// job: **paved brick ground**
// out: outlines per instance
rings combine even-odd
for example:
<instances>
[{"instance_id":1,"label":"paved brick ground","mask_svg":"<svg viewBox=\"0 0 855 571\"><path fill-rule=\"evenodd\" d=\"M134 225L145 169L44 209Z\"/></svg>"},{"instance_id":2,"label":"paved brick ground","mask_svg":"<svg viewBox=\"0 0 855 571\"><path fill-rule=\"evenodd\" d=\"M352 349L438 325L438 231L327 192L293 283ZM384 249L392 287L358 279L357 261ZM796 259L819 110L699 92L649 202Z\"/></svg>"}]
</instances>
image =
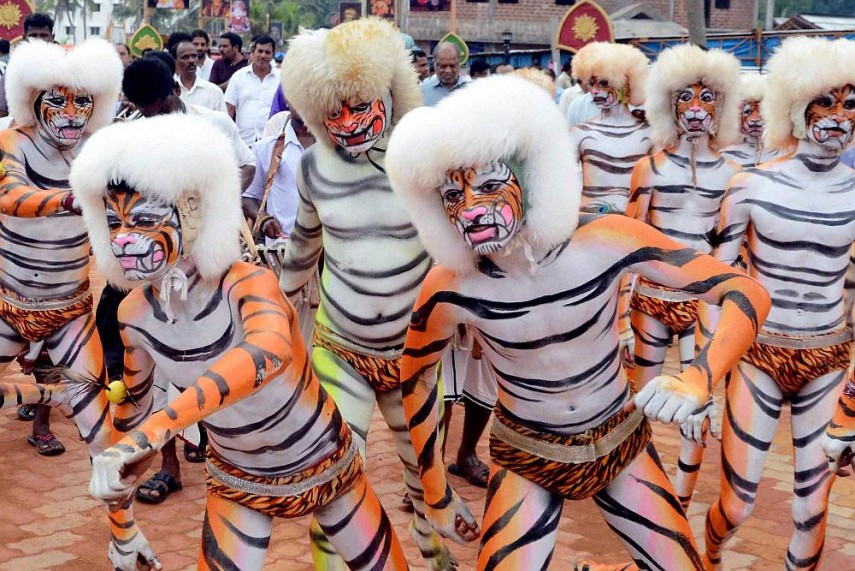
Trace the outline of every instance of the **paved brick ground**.
<instances>
[{"instance_id":1,"label":"paved brick ground","mask_svg":"<svg viewBox=\"0 0 855 571\"><path fill-rule=\"evenodd\" d=\"M89 457L72 424L54 413L54 430L67 447L66 454L53 458L39 457L25 440L31 425L15 419L14 411L0 412L0 453L5 467L0 471L0 571L23 571L41 569L62 569L72 571L110 569L106 557L107 528L103 509L86 494L89 476ZM781 569L791 528L789 517L792 475L789 413L785 413L769 456L754 515L731 542L725 557L726 568L739 571ZM159 506L138 506L138 519L167 570L194 569L204 508L202 465L182 463L184 489ZM611 536L590 500L576 504L565 503L552 569L572 569L572 562L585 556L604 562L617 562L627 559L619 542ZM370 433L368 475L397 529L413 568L422 569L417 550L405 529L409 516L399 509L403 486L392 439L377 413ZM839 571L855 569L855 478L839 479L832 493L825 554L821 569ZM276 522L267 561L267 569L311 570L306 519ZM715 442L709 448L696 495L689 514L698 541L703 542L703 516L717 493L719 447ZM679 443L675 430L657 425L654 442L672 475ZM452 476L452 483L479 517L483 515L484 492ZM464 570L473 568L478 544L452 547ZM450 434L449 450L457 450L462 409L458 409ZM14 366L2 378L26 380ZM486 444L482 443L480 455L487 458Z\"/></svg>"}]
</instances>

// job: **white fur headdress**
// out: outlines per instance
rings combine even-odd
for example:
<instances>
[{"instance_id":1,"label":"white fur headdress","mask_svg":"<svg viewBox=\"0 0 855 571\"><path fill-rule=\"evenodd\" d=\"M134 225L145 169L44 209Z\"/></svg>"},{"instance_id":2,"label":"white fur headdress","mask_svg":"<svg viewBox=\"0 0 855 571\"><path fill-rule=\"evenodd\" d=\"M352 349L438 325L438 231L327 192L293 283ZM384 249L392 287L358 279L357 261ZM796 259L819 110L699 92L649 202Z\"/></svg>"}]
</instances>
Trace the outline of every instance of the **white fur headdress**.
<instances>
[{"instance_id":1,"label":"white fur headdress","mask_svg":"<svg viewBox=\"0 0 855 571\"><path fill-rule=\"evenodd\" d=\"M84 132L91 133L111 122L115 111L115 105L120 91L123 71L121 61L114 47L108 42L99 38L92 38L71 49L38 40L23 41L12 53L6 72L6 90L9 112L18 126L32 126L36 122L33 106L39 92L58 85L92 94L94 104L93 112Z\"/></svg>"},{"instance_id":2,"label":"white fur headdress","mask_svg":"<svg viewBox=\"0 0 855 571\"><path fill-rule=\"evenodd\" d=\"M667 148L676 143L679 135L675 114L675 92L688 85L701 82L721 96L721 104L717 106L717 120L710 138L711 144L718 148L723 148L737 141L740 135L741 100L738 93L739 71L739 61L732 55L719 50L706 51L694 45L684 44L665 49L651 66L647 82L645 112L651 127L651 137L656 147Z\"/></svg>"},{"instance_id":3,"label":"white fur headdress","mask_svg":"<svg viewBox=\"0 0 855 571\"><path fill-rule=\"evenodd\" d=\"M761 102L765 97L767 90L767 75L755 74L745 74L740 76L739 93L741 101L756 101Z\"/></svg>"},{"instance_id":4,"label":"white fur headdress","mask_svg":"<svg viewBox=\"0 0 855 571\"><path fill-rule=\"evenodd\" d=\"M795 37L785 40L769 61L767 93L761 104L761 111L765 122L764 145L770 148L784 149L792 144L792 137L802 140L806 135L805 112L809 104L817 97L834 89L848 84L855 85L855 42L844 39L831 41L819 38Z\"/></svg>"},{"instance_id":5,"label":"white fur headdress","mask_svg":"<svg viewBox=\"0 0 855 571\"><path fill-rule=\"evenodd\" d=\"M185 205L189 196L194 198L196 211L180 216L185 249L182 254L193 262L204 279L217 279L241 256L239 239L241 218L239 171L232 144L220 131L202 118L178 114L171 114L127 123L118 123L97 132L89 139L72 165L69 180L75 197L79 200L99 270L111 284L127 289L141 284L128 282L111 250L104 201L109 183L124 181L131 188L146 196L168 204Z\"/></svg>"},{"instance_id":6,"label":"white fur headdress","mask_svg":"<svg viewBox=\"0 0 855 571\"><path fill-rule=\"evenodd\" d=\"M405 48L402 35L391 23L375 18L366 18L342 24L330 30L304 30L290 40L288 50L282 64L281 80L286 99L299 113L319 143L329 146L334 146L325 132L324 121L330 113L339 110L342 102L369 102L392 94L392 118L390 128L408 111L423 104L417 74L411 63L411 52Z\"/></svg>"},{"instance_id":7,"label":"white fur headdress","mask_svg":"<svg viewBox=\"0 0 855 571\"><path fill-rule=\"evenodd\" d=\"M436 106L416 109L404 117L392 135L387 151L385 164L393 190L402 198L427 250L436 261L460 274L475 270L476 256L448 219L439 192L448 170L486 164L496 160L503 160L509 164L520 182L524 196L524 223L518 235L539 251L568 240L577 226L581 191L581 177L577 154L560 111L543 89L524 79L508 75L480 79L446 97Z\"/></svg>"},{"instance_id":8,"label":"white fur headdress","mask_svg":"<svg viewBox=\"0 0 855 571\"><path fill-rule=\"evenodd\" d=\"M572 60L572 73L574 78L581 83L587 83L592 76L607 80L609 85L619 89L628 88L630 98L629 103L635 106L640 106L644 104L645 96L645 83L647 78L650 61L638 48L625 44L619 44L604 42L594 42L586 45L579 50Z\"/></svg>"}]
</instances>

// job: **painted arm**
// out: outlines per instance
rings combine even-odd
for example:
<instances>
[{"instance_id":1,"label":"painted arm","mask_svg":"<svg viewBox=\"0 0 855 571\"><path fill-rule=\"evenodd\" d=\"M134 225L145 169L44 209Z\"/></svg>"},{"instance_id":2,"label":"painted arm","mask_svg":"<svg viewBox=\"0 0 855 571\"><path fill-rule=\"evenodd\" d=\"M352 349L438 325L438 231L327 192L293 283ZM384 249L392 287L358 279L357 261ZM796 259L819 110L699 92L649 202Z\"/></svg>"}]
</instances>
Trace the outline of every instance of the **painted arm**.
<instances>
[{"instance_id":1,"label":"painted arm","mask_svg":"<svg viewBox=\"0 0 855 571\"><path fill-rule=\"evenodd\" d=\"M290 234L282 259L282 268L279 278L279 286L287 296L293 297L306 285L313 274L323 250L322 224L319 215L308 190L306 169L315 162L305 159L313 151L309 150L301 158L297 172L297 186L299 198L298 209L294 226Z\"/></svg>"},{"instance_id":2,"label":"painted arm","mask_svg":"<svg viewBox=\"0 0 855 571\"><path fill-rule=\"evenodd\" d=\"M652 163L655 156L648 156L637 161L633 169L630 182L630 195L625 214L627 217L646 222L651 195L653 188L653 176Z\"/></svg>"},{"instance_id":3,"label":"painted arm","mask_svg":"<svg viewBox=\"0 0 855 571\"><path fill-rule=\"evenodd\" d=\"M243 341L224 352L216 362L179 396L162 410L135 427L131 421L125 428L131 430L118 443L93 460L93 478L89 493L104 501L123 500L132 494L135 482L144 470L139 469L140 464L149 459L180 431L221 409L237 402L255 392L267 382L283 372L292 362L290 323L293 316L279 290L274 276L266 270L238 262L229 272L223 286L227 293L231 306L239 308ZM120 421L127 421L129 417L123 416Z\"/></svg>"},{"instance_id":4,"label":"painted arm","mask_svg":"<svg viewBox=\"0 0 855 571\"><path fill-rule=\"evenodd\" d=\"M0 176L0 214L24 218L32 218L53 215L64 212L81 213L74 206L74 199L71 191L54 188L39 188L32 185L24 167L24 158L11 150L14 146L11 140L14 131L6 131L0 142L2 149L0 153Z\"/></svg>"},{"instance_id":5,"label":"painted arm","mask_svg":"<svg viewBox=\"0 0 855 571\"><path fill-rule=\"evenodd\" d=\"M754 340L769 311L771 302L768 294L761 285L741 271L731 268L714 258L677 243L649 226L632 220L616 217L608 223L623 226L620 239L627 242L630 258L639 260L629 266L629 270L665 286L690 293L706 303L721 307L720 319L711 336L697 351L695 358L686 370L674 376L660 376L650 381L635 397L635 405L651 417L666 422L683 423L693 411L707 402L713 387L732 368Z\"/></svg>"},{"instance_id":6,"label":"painted arm","mask_svg":"<svg viewBox=\"0 0 855 571\"><path fill-rule=\"evenodd\" d=\"M448 484L442 459L441 442L443 394L434 371L456 330L460 320L455 317L453 307L442 300L453 295L454 275L446 268L437 265L428 273L416 302L407 334L401 364L401 374L404 409L410 434L418 460L420 477L423 485L427 517L439 533L456 541L470 541L478 537L480 531L470 511Z\"/></svg>"}]
</instances>

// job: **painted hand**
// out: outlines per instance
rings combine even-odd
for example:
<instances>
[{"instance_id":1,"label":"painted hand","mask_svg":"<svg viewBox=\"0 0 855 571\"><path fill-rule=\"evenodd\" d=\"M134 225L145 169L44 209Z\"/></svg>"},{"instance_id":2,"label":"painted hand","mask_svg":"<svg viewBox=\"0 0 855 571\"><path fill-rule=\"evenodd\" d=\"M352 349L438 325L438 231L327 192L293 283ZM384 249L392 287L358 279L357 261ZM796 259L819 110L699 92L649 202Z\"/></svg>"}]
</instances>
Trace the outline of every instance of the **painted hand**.
<instances>
[{"instance_id":1,"label":"painted hand","mask_svg":"<svg viewBox=\"0 0 855 571\"><path fill-rule=\"evenodd\" d=\"M708 433L718 441L721 437L722 409L716 401L719 400L715 397L711 397L704 405L691 413L689 417L681 426L681 432L683 436L701 445L706 446L706 438Z\"/></svg>"},{"instance_id":2,"label":"painted hand","mask_svg":"<svg viewBox=\"0 0 855 571\"><path fill-rule=\"evenodd\" d=\"M108 556L114 569L122 571L132 571L153 569L160 570L162 566L147 539L139 529L134 525L130 532L128 540L120 541L111 536L108 548Z\"/></svg>"},{"instance_id":3,"label":"painted hand","mask_svg":"<svg viewBox=\"0 0 855 571\"><path fill-rule=\"evenodd\" d=\"M458 543L470 542L479 537L480 529L475 518L467 506L454 490L447 486L446 491L446 498L437 504L426 504L426 516L436 531L441 535Z\"/></svg>"},{"instance_id":4,"label":"painted hand","mask_svg":"<svg viewBox=\"0 0 855 571\"><path fill-rule=\"evenodd\" d=\"M92 478L90 482L89 491L91 496L110 505L115 505L127 499L133 494L136 485L151 463L156 451L150 447L144 449L124 443L129 439L125 439L92 459Z\"/></svg>"},{"instance_id":5,"label":"painted hand","mask_svg":"<svg viewBox=\"0 0 855 571\"><path fill-rule=\"evenodd\" d=\"M648 418L665 423L683 424L694 411L700 408L709 398L709 391L704 387L700 387L685 380L681 375L659 375L646 384L624 408L627 412L640 408Z\"/></svg>"}]
</instances>

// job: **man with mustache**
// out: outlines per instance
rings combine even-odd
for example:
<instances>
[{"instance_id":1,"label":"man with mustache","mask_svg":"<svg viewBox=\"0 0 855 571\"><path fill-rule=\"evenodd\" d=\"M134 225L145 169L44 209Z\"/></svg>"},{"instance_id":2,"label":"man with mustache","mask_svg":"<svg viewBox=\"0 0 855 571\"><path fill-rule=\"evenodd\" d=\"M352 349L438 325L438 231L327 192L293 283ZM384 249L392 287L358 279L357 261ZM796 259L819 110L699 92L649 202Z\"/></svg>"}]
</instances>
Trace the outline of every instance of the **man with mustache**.
<instances>
[{"instance_id":1,"label":"man with mustache","mask_svg":"<svg viewBox=\"0 0 855 571\"><path fill-rule=\"evenodd\" d=\"M650 69L646 91L645 111L651 126L651 137L654 147L662 150L636 162L631 179L631 197L625 215L644 221L673 239L701 253L709 254L714 246L714 233L727 181L741 168L722 157L720 151L739 137L740 100L738 95L739 63L736 58L719 50L705 51L696 46L686 44L664 50ZM640 277L630 300L632 326L635 336L635 365L629 372L639 388L660 374L668 346L675 334L678 338L682 369L695 358L694 336L697 318L697 300L693 295L665 288ZM683 436L675 488L684 507L690 502L703 454L701 427L713 409L711 401L681 427Z\"/></svg>"},{"instance_id":2,"label":"man with mustache","mask_svg":"<svg viewBox=\"0 0 855 571\"><path fill-rule=\"evenodd\" d=\"M222 90L211 82L205 80L198 76L199 67L198 63L199 59L198 52L194 44L188 41L182 41L173 46L170 52L176 62L177 82L181 92L180 97L186 103L225 113L227 112L225 100Z\"/></svg>"},{"instance_id":3,"label":"man with mustache","mask_svg":"<svg viewBox=\"0 0 855 571\"><path fill-rule=\"evenodd\" d=\"M782 152L781 157L732 177L723 203L717 233L722 238L714 254L720 260L733 264L747 235L748 272L768 290L772 299L772 311L756 339L733 372L727 387L727 410L722 429L722 473L719 499L710 507L706 523L706 569L721 569L724 543L751 516L766 456L776 433L783 404L790 402L794 458L793 531L785 557L787 569L818 569L821 563L830 493L838 467L851 462L853 436L851 383L842 394L838 416L834 416L835 404L845 385L852 343L844 297L844 282L855 233L855 172L840 162L842 152L852 143L855 124L855 42L798 37L786 40L769 62L768 85L762 108L765 125L764 145Z\"/></svg>"},{"instance_id":4,"label":"man with mustache","mask_svg":"<svg viewBox=\"0 0 855 571\"><path fill-rule=\"evenodd\" d=\"M464 86L471 81L470 76L460 76L460 50L457 45L450 42L442 42L436 46L433 56L436 73L422 82L421 89L424 105L432 106L436 104L455 90Z\"/></svg>"}]
</instances>

